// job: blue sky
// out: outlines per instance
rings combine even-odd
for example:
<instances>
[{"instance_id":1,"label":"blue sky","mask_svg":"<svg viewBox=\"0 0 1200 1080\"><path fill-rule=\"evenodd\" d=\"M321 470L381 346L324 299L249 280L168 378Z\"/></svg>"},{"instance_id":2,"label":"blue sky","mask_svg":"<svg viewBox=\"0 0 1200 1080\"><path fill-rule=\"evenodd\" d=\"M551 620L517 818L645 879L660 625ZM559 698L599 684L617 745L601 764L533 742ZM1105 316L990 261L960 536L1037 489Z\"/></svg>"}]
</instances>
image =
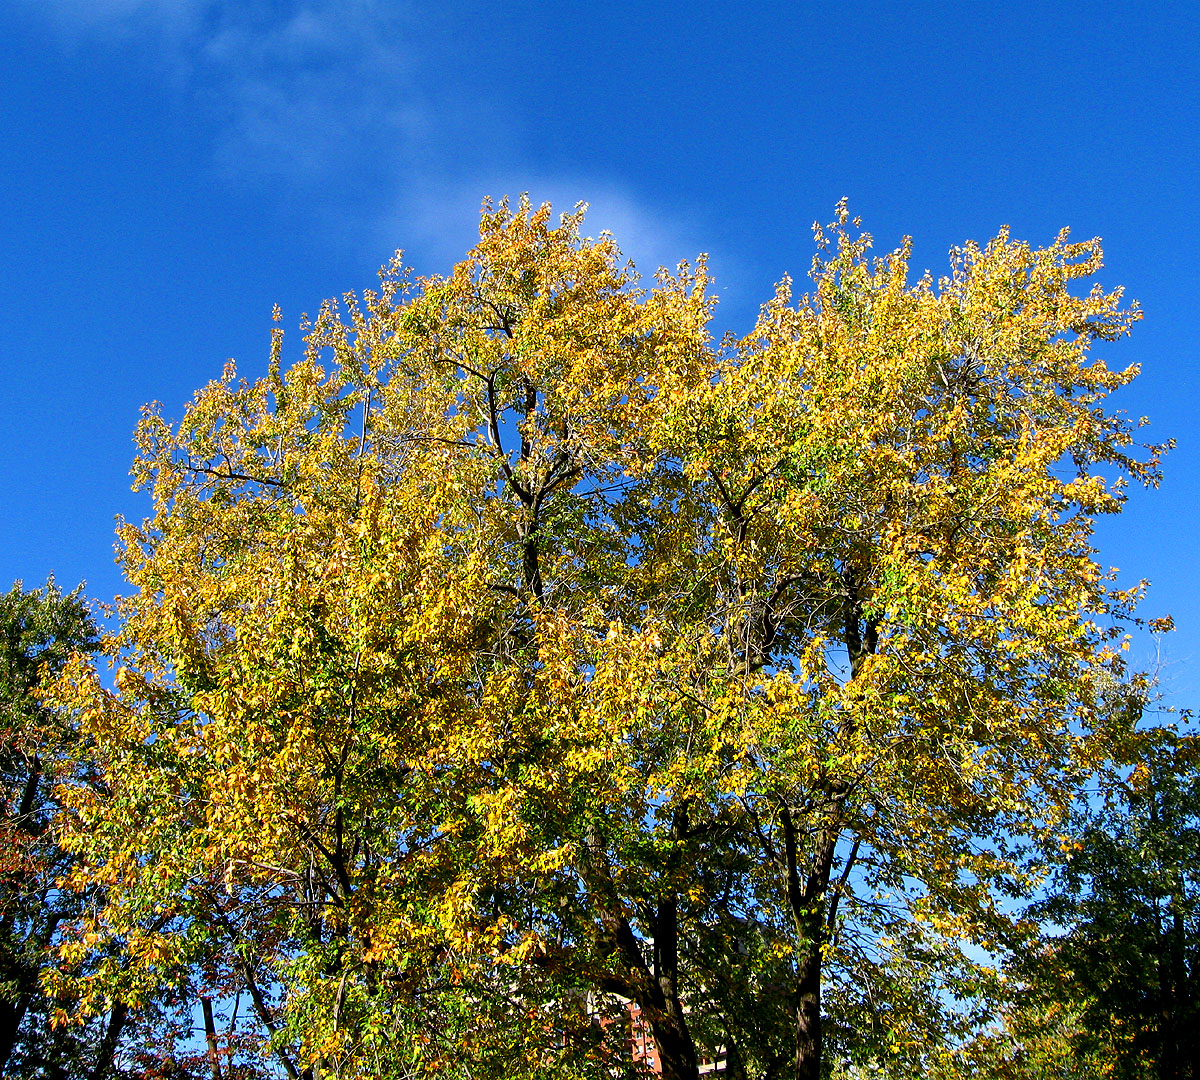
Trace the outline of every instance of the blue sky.
<instances>
[{"instance_id":1,"label":"blue sky","mask_svg":"<svg viewBox=\"0 0 1200 1080\"><path fill-rule=\"evenodd\" d=\"M141 518L148 504L129 490L130 436L143 402L161 400L170 416L232 356L250 376L264 370L272 304L281 304L288 327L325 297L373 283L375 268L400 246L420 272L444 271L471 244L480 197L527 191L562 208L588 200L590 230L608 228L643 269L708 251L721 296L718 329L745 330L783 272L804 277L812 255L810 227L846 195L882 250L913 234L916 269L943 270L949 246L1011 226L1015 236L1048 244L1061 226L1106 239L1105 285L1123 284L1147 312L1131 339L1101 351L1111 364L1141 363L1144 374L1117 404L1154 421L1151 438L1177 438L1161 491L1131 497L1126 515L1101 527L1101 561L1155 583L1144 613L1172 612L1181 630L1164 643L1165 685L1178 704L1200 706L1197 507L1200 502L1200 379L1197 374L1197 178L1200 174L1200 6L1171 3L599 3L416 4L372 0L8 0L0 6L0 128L6 165L0 173L0 298L7 321L0 434L0 583L87 580L90 594L109 599L122 585L111 555L114 515Z\"/></svg>"}]
</instances>

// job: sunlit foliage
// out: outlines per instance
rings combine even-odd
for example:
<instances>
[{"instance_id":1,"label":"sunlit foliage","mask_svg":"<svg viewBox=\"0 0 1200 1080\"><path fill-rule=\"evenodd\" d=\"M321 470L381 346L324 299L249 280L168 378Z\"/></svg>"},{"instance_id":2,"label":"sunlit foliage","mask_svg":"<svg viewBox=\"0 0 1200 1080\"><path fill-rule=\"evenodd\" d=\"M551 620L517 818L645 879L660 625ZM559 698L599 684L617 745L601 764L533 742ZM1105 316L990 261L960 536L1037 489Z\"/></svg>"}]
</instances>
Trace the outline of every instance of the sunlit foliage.
<instances>
[{"instance_id":1,"label":"sunlit foliage","mask_svg":"<svg viewBox=\"0 0 1200 1080\"><path fill-rule=\"evenodd\" d=\"M1123 674L1119 638L1140 591L1119 592L1093 558L1092 519L1120 509L1125 478L1154 485L1159 451L1135 446L1133 425L1104 402L1136 372L1109 368L1088 350L1123 336L1139 313L1087 281L1102 265L1099 244L1060 238L1043 250L1000 236L953 252L948 277L909 279L907 246L878 259L843 207L818 239L810 293L782 283L747 337L714 342L704 261L641 287L610 238L584 239L580 213L561 220L525 204L484 209L479 243L448 277L411 280L397 260L377 291L327 304L306 328L306 357L286 368L278 328L267 377L246 382L230 367L172 424L152 405L139 426L135 480L154 497L152 516L120 529L130 594L108 651L116 668L112 691L82 658L68 668L57 693L96 744L104 785L73 794L74 887L104 890L81 937L120 950L125 962L65 985L92 1011L203 974L219 1009L243 1003L234 1057L302 1076L604 1076L623 1053L619 999L635 1000L650 1023L667 1078L695 1078L699 1056L724 1046L733 1075L818 1077L822 1055L920 1070L989 1015L999 983L983 957L1021 946L1031 928L1011 901L1032 887L1025 847L1056 827L1079 783L1123 734L1096 689Z\"/></svg>"}]
</instances>

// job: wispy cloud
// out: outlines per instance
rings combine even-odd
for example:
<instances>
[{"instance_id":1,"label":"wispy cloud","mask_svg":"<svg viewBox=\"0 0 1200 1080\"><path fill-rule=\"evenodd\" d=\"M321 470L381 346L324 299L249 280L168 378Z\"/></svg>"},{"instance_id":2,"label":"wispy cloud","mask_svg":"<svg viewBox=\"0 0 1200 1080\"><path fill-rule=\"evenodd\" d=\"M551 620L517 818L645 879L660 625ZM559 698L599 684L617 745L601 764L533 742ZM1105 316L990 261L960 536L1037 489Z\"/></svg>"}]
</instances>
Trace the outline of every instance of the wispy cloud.
<instances>
[{"instance_id":1,"label":"wispy cloud","mask_svg":"<svg viewBox=\"0 0 1200 1080\"><path fill-rule=\"evenodd\" d=\"M697 255L699 230L675 206L669 215L650 210L617 177L549 175L529 166L519 110L511 102L486 100L467 91L429 96L423 87L439 85L437 73L424 69L420 15L403 0L74 0L19 0L30 14L52 27L64 48L79 50L101 47L128 50L193 101L212 148L212 167L229 183L271 184L286 192L306 191L323 224L376 254L398 243L421 252L421 270L444 270L475 241L480 198L529 193L534 202L550 201L557 211L569 211L582 199L591 205L584 228L593 235L608 229L644 275Z\"/></svg>"},{"instance_id":2,"label":"wispy cloud","mask_svg":"<svg viewBox=\"0 0 1200 1080\"><path fill-rule=\"evenodd\" d=\"M221 163L231 172L249 168L267 176L321 180L350 171L349 180L363 165L394 169L413 154L425 121L406 46L403 6L360 0L355 4L323 2L295 4L287 16L256 20L224 18L204 42L201 61L214 93L224 96L230 123L218 150Z\"/></svg>"},{"instance_id":3,"label":"wispy cloud","mask_svg":"<svg viewBox=\"0 0 1200 1080\"><path fill-rule=\"evenodd\" d=\"M393 158L403 157L422 126L422 107L414 86L406 41L407 5L377 0L239 0L238 4L211 0L24 0L54 31L65 48L133 46L142 60L197 100L211 123L215 162L230 175L312 184L367 159L385 145Z\"/></svg>"}]
</instances>

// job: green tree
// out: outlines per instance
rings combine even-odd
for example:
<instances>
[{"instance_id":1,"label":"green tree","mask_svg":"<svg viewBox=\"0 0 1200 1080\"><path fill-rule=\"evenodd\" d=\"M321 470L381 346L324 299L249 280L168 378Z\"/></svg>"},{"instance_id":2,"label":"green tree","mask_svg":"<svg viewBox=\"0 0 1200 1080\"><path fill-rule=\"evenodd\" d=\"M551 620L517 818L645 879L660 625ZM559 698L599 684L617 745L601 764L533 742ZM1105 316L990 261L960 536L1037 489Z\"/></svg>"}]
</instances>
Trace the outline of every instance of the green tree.
<instances>
[{"instance_id":1,"label":"green tree","mask_svg":"<svg viewBox=\"0 0 1200 1080\"><path fill-rule=\"evenodd\" d=\"M1083 1060L1112 1059L1112 1075L1124 1078L1154 1077L1158 1080L1191 1080L1200 1061L1200 745L1196 737L1161 728L1145 731L1136 743L1136 763L1125 779L1108 787L1101 804L1084 810L1064 837L1055 894L1037 908L1037 915L1064 929L1048 943L1048 970L1060 976L1050 983L1055 993L1074 1004L1080 1020L1070 1042Z\"/></svg>"},{"instance_id":2,"label":"green tree","mask_svg":"<svg viewBox=\"0 0 1200 1080\"><path fill-rule=\"evenodd\" d=\"M80 587L64 595L52 579L41 588L26 591L19 582L0 598L0 786L3 798L0 839L0 1075L55 1080L97 1080L112 1076L189 1076L207 1062L191 1048L192 1004L173 988L161 988L135 1009L119 995L109 995L88 1010L81 1023L68 1023L79 1006L63 975L81 979L120 967L120 958L78 935L80 920L88 909L103 903L103 894L96 886L64 887L78 869L76 857L59 842L66 793L94 790L99 780L88 739L79 732L79 714L50 705L41 691L76 657L92 654L99 646L97 628ZM64 967L64 952L73 957Z\"/></svg>"},{"instance_id":3,"label":"green tree","mask_svg":"<svg viewBox=\"0 0 1200 1080\"><path fill-rule=\"evenodd\" d=\"M18 581L0 600L0 828L0 1075L17 1076L98 1074L105 1070L124 1022L123 1008L115 1005L106 1031L92 1032L91 1044L51 1025L54 1004L42 990L41 975L53 965L62 926L79 913L75 899L57 886L73 860L56 842L53 829L59 809L54 786L67 777L77 735L68 719L42 702L37 693L44 682L61 671L71 654L92 652L97 646L97 630L79 588L64 596L51 579L43 588L26 591Z\"/></svg>"},{"instance_id":4,"label":"green tree","mask_svg":"<svg viewBox=\"0 0 1200 1080\"><path fill-rule=\"evenodd\" d=\"M1007 236L956 251L948 278L908 280L907 247L877 260L845 210L818 240L811 294L796 298L785 281L745 339L713 342L704 263L641 289L610 238L584 239L578 213L560 223L524 204L484 211L479 243L448 277L413 281L395 264L378 291L326 305L306 333L307 357L285 370L278 330L267 378L240 382L233 370L200 391L177 425L147 410L134 475L154 496L153 516L121 530L131 595L108 651L118 669L111 693L82 661L64 671L57 698L82 716L104 785L75 794L69 847L83 862L75 884L104 891L80 932L123 953L124 963L75 981L84 1002L135 1001L201 967L254 1006L263 1057L298 1075L605 1075L619 1059L619 997L640 1005L669 1080L695 1080L701 1055L722 1044L740 1075L815 1080L829 1055L882 1057L915 1072L982 1019L996 979L967 946L1017 947L1031 932L1000 900L1029 886L1020 841L1056 827L1083 777L1111 752L1114 730L1094 691L1121 666L1114 630L1138 596L1116 591L1092 558L1093 516L1120 510L1124 480L1157 481L1157 451L1136 455L1132 426L1104 402L1136 373L1109 369L1088 350L1123 335L1138 316L1116 293L1075 289L1101 266L1097 241L1034 249Z\"/></svg>"}]
</instances>

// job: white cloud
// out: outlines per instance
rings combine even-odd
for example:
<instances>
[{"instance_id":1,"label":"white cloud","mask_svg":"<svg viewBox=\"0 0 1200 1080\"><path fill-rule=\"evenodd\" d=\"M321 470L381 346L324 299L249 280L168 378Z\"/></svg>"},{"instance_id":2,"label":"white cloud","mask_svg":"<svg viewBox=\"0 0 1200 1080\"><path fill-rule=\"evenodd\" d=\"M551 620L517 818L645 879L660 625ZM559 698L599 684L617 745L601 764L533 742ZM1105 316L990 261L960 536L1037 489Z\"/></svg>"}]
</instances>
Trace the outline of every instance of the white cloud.
<instances>
[{"instance_id":1,"label":"white cloud","mask_svg":"<svg viewBox=\"0 0 1200 1080\"><path fill-rule=\"evenodd\" d=\"M67 49L135 47L140 61L158 68L173 84L195 98L212 129L216 165L238 177L306 184L325 180L384 146L390 155L402 159L422 121L406 45L407 5L379 0L295 0L284 4L265 0L23 0L28 10L47 21Z\"/></svg>"},{"instance_id":2,"label":"white cloud","mask_svg":"<svg viewBox=\"0 0 1200 1080\"><path fill-rule=\"evenodd\" d=\"M673 269L683 259L693 262L703 249L696 244L697 223L680 214L668 216L648 209L626 191L606 180L544 177L515 170L430 184L417 193L405 193L392 213L380 225L386 239L410 237L419 243L422 254L436 265L417 267L423 271L445 272L477 240L479 207L484 196L496 202L507 195L513 205L526 192L535 206L549 201L556 215L572 211L580 201L588 203L582 232L593 237L604 231L611 232L625 257L633 261L642 277L649 280L660 265Z\"/></svg>"},{"instance_id":3,"label":"white cloud","mask_svg":"<svg viewBox=\"0 0 1200 1080\"><path fill-rule=\"evenodd\" d=\"M334 232L376 258L397 245L416 250L421 271L446 271L476 240L480 198L529 193L535 204L549 200L557 212L570 211L580 199L590 203L584 230L593 235L607 229L647 279L658 267L697 257L701 229L674 205L669 213L653 211L610 177L550 176L522 167L523 123L509 112L512 103L441 92L435 105L421 87L438 82L422 69L420 22L407 0L22 0L30 12L49 21L68 48L133 48L139 62L157 66L165 78L194 101L212 147L212 166L229 182L269 183L289 192L307 188L317 228Z\"/></svg>"}]
</instances>

